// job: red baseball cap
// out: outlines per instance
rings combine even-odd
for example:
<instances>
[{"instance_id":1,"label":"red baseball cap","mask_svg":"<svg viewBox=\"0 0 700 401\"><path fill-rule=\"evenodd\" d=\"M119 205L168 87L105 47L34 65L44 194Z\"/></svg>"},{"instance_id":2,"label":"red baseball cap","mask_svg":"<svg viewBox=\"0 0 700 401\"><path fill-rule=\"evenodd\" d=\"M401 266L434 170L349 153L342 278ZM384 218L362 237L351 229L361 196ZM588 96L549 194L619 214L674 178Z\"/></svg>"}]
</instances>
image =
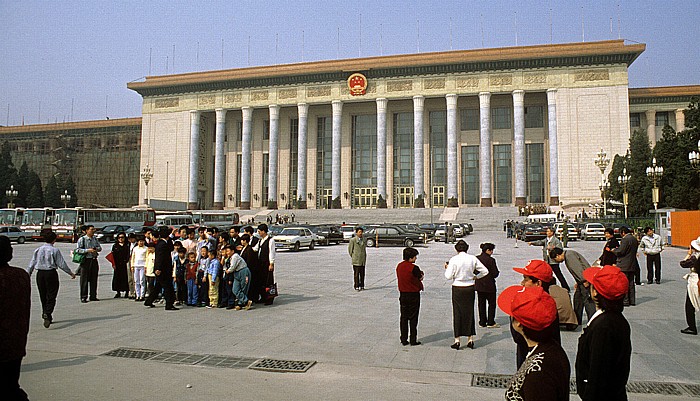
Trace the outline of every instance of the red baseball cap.
<instances>
[{"instance_id":1,"label":"red baseball cap","mask_svg":"<svg viewBox=\"0 0 700 401\"><path fill-rule=\"evenodd\" d=\"M500 309L517 320L524 326L537 331L542 331L553 323L557 318L557 308L555 300L546 292L540 287L511 286L507 288L499 295L497 303Z\"/></svg>"},{"instance_id":2,"label":"red baseball cap","mask_svg":"<svg viewBox=\"0 0 700 401\"><path fill-rule=\"evenodd\" d=\"M528 265L523 268L513 268L513 270L524 275L534 277L544 282L548 283L552 281L553 276L553 272L551 266L543 260L531 260Z\"/></svg>"},{"instance_id":3,"label":"red baseball cap","mask_svg":"<svg viewBox=\"0 0 700 401\"><path fill-rule=\"evenodd\" d=\"M583 275L586 281L587 281L593 285L598 293L605 298L611 300L617 300L627 295L629 282L625 274L621 272L619 268L615 266L607 265L602 267L592 267L584 270Z\"/></svg>"}]
</instances>

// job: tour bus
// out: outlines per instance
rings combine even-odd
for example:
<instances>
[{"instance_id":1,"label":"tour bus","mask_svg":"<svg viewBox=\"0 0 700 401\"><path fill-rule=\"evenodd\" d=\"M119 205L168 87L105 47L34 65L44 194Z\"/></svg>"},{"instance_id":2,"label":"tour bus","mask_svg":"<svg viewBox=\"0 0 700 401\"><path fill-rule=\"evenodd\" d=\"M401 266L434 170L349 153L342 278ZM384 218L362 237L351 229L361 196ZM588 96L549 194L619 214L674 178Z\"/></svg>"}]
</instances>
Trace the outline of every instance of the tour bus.
<instances>
[{"instance_id":1,"label":"tour bus","mask_svg":"<svg viewBox=\"0 0 700 401\"><path fill-rule=\"evenodd\" d=\"M28 234L26 236L36 240L41 238L41 231L45 228L52 228L52 220L54 213L54 209L46 207L48 208L33 208L25 209L23 213L20 228L20 229Z\"/></svg>"},{"instance_id":2,"label":"tour bus","mask_svg":"<svg viewBox=\"0 0 700 401\"><path fill-rule=\"evenodd\" d=\"M534 214L533 215L529 215L526 219L527 223L533 223L552 224L556 222L557 218L556 214Z\"/></svg>"},{"instance_id":3,"label":"tour bus","mask_svg":"<svg viewBox=\"0 0 700 401\"><path fill-rule=\"evenodd\" d=\"M192 214L175 214L157 215L155 225L158 226L166 226L170 228L178 228L182 226L187 226L194 229L194 223Z\"/></svg>"},{"instance_id":4,"label":"tour bus","mask_svg":"<svg viewBox=\"0 0 700 401\"><path fill-rule=\"evenodd\" d=\"M231 211L213 210L200 210L198 211L192 211L192 216L194 223L200 226L223 228L227 229L233 225L238 225L240 221L239 214Z\"/></svg>"},{"instance_id":5,"label":"tour bus","mask_svg":"<svg viewBox=\"0 0 700 401\"><path fill-rule=\"evenodd\" d=\"M20 208L7 208L3 209L0 209L0 226L20 226L22 222L22 218L24 209Z\"/></svg>"},{"instance_id":6,"label":"tour bus","mask_svg":"<svg viewBox=\"0 0 700 401\"><path fill-rule=\"evenodd\" d=\"M57 235L59 239L74 241L81 235L80 227L84 225L92 225L99 229L109 225L148 226L153 226L156 221L155 209L147 208L135 208L105 208L99 209L77 208L70 208L56 209L53 221L52 228Z\"/></svg>"}]
</instances>

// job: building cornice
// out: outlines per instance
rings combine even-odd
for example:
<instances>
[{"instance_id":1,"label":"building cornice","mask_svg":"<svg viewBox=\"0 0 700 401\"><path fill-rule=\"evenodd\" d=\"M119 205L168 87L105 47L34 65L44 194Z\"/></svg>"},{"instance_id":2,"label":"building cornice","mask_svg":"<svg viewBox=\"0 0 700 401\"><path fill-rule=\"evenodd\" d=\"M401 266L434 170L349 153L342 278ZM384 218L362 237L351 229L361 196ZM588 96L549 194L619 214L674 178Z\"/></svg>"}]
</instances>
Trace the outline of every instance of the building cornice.
<instances>
[{"instance_id":1,"label":"building cornice","mask_svg":"<svg viewBox=\"0 0 700 401\"><path fill-rule=\"evenodd\" d=\"M142 122L142 117L136 117L132 118L126 118L103 120L97 120L73 122L59 123L41 124L0 127L0 135L6 134L23 133L50 132L55 132L72 130L89 129L109 128L131 126L141 126Z\"/></svg>"},{"instance_id":2,"label":"building cornice","mask_svg":"<svg viewBox=\"0 0 700 401\"><path fill-rule=\"evenodd\" d=\"M145 81L128 83L127 87L144 96L152 96L258 87L344 81L350 73L361 72L370 79L428 75L468 73L475 72L599 65L624 64L628 66L646 49L644 44L625 45L623 40L608 41L465 50L386 56L289 64L147 77Z\"/></svg>"},{"instance_id":3,"label":"building cornice","mask_svg":"<svg viewBox=\"0 0 700 401\"><path fill-rule=\"evenodd\" d=\"M689 103L693 97L700 97L700 85L688 85L684 86L649 87L639 88L629 88L628 92L630 104L642 104L665 103Z\"/></svg>"}]
</instances>

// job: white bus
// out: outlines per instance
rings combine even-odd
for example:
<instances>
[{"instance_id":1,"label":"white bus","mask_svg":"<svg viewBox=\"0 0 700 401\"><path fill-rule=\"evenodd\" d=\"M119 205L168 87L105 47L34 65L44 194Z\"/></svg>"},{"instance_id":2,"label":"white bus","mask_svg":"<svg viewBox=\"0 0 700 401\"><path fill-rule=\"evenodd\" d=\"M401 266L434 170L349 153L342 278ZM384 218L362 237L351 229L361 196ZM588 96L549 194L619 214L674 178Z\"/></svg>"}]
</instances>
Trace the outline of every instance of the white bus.
<instances>
[{"instance_id":1,"label":"white bus","mask_svg":"<svg viewBox=\"0 0 700 401\"><path fill-rule=\"evenodd\" d=\"M202 226L222 228L228 229L231 226L239 224L240 220L239 214L231 211L213 210L201 210L199 211L192 211L192 216L195 224Z\"/></svg>"},{"instance_id":2,"label":"white bus","mask_svg":"<svg viewBox=\"0 0 700 401\"><path fill-rule=\"evenodd\" d=\"M33 239L41 239L41 231L45 228L52 228L52 220L54 213L54 209L46 207L48 208L35 208L25 209L22 216L22 220L20 226L21 230L27 233L27 237L31 237Z\"/></svg>"},{"instance_id":3,"label":"white bus","mask_svg":"<svg viewBox=\"0 0 700 401\"><path fill-rule=\"evenodd\" d=\"M22 218L24 209L20 208L7 208L3 209L0 209L0 226L20 226L22 222Z\"/></svg>"},{"instance_id":4,"label":"white bus","mask_svg":"<svg viewBox=\"0 0 700 401\"><path fill-rule=\"evenodd\" d=\"M108 225L147 226L153 226L156 221L155 211L150 208L108 208L98 209L76 208L65 208L56 210L51 227L57 235L59 239L64 239L72 241L76 241L80 234L80 227L86 225L92 225L98 228L102 228Z\"/></svg>"}]
</instances>

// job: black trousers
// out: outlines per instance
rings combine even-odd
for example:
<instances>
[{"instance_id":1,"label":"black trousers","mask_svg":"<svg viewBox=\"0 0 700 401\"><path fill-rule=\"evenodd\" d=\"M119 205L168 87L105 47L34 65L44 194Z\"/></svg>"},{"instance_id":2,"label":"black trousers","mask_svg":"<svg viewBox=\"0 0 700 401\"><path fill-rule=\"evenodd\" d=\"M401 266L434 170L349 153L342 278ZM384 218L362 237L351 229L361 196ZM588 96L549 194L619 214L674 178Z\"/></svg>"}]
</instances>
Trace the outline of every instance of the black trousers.
<instances>
[{"instance_id":1,"label":"black trousers","mask_svg":"<svg viewBox=\"0 0 700 401\"><path fill-rule=\"evenodd\" d=\"M695 317L695 310L693 305L690 299L688 294L686 294L685 310L686 320L689 328L697 332L697 327Z\"/></svg>"},{"instance_id":2,"label":"black trousers","mask_svg":"<svg viewBox=\"0 0 700 401\"><path fill-rule=\"evenodd\" d=\"M208 305L210 304L208 291L209 289L209 281L203 281L204 275L204 271L198 271L197 282L199 286L198 293L198 304L201 305L203 304Z\"/></svg>"},{"instance_id":3,"label":"black trousers","mask_svg":"<svg viewBox=\"0 0 700 401\"><path fill-rule=\"evenodd\" d=\"M4 400L13 401L24 401L28 400L28 396L19 385L20 374L22 358L14 360L0 362L0 388L0 392Z\"/></svg>"},{"instance_id":4,"label":"black trousers","mask_svg":"<svg viewBox=\"0 0 700 401\"><path fill-rule=\"evenodd\" d=\"M578 325L582 325L583 311L585 309L588 321L596 311L595 304L590 295L590 287L587 288L580 283L579 283L574 293L573 300L573 305L574 311L578 321Z\"/></svg>"},{"instance_id":5,"label":"black trousers","mask_svg":"<svg viewBox=\"0 0 700 401\"><path fill-rule=\"evenodd\" d=\"M495 325L496 299L496 293L484 292L477 291L478 301L479 325L482 326Z\"/></svg>"},{"instance_id":6,"label":"black trousers","mask_svg":"<svg viewBox=\"0 0 700 401\"><path fill-rule=\"evenodd\" d=\"M641 269L639 264L638 259L635 259L634 272L634 281L636 285L640 285L641 283Z\"/></svg>"},{"instance_id":7,"label":"black trousers","mask_svg":"<svg viewBox=\"0 0 700 401\"><path fill-rule=\"evenodd\" d=\"M365 266L363 266L353 265L354 277L354 288L356 289L360 288L364 288L365 270Z\"/></svg>"},{"instance_id":8,"label":"black trousers","mask_svg":"<svg viewBox=\"0 0 700 401\"><path fill-rule=\"evenodd\" d=\"M554 263L550 265L553 271L556 276L557 280L559 280L560 286L570 292L570 288L564 277L562 272L561 271L560 266L558 263Z\"/></svg>"},{"instance_id":9,"label":"black trousers","mask_svg":"<svg viewBox=\"0 0 700 401\"><path fill-rule=\"evenodd\" d=\"M636 305L636 301L635 276L635 272L622 272L627 276L629 285L628 288L628 292L625 296L623 302L625 306L632 306Z\"/></svg>"},{"instance_id":10,"label":"black trousers","mask_svg":"<svg viewBox=\"0 0 700 401\"><path fill-rule=\"evenodd\" d=\"M90 300L97 300L97 284L99 268L97 259L93 258L85 258L80 265L81 270L80 281L80 299L88 299L88 292Z\"/></svg>"},{"instance_id":11,"label":"black trousers","mask_svg":"<svg viewBox=\"0 0 700 401\"><path fill-rule=\"evenodd\" d=\"M177 301L178 301L182 303L186 303L187 301L187 293L188 295L187 285L186 281L184 277L178 277L176 278L177 282Z\"/></svg>"},{"instance_id":12,"label":"black trousers","mask_svg":"<svg viewBox=\"0 0 700 401\"><path fill-rule=\"evenodd\" d=\"M161 275L156 277L154 289L150 292L144 303L146 305L152 305L156 298L159 293L163 290L164 291L165 305L166 308L170 308L174 307L175 296L172 276L171 274L161 273Z\"/></svg>"},{"instance_id":13,"label":"black trousers","mask_svg":"<svg viewBox=\"0 0 700 401\"><path fill-rule=\"evenodd\" d=\"M57 270L53 269L49 270L38 270L36 278L37 285L42 306L42 317L47 319L52 320L52 316L56 303L57 296L59 288L59 282Z\"/></svg>"},{"instance_id":14,"label":"black trousers","mask_svg":"<svg viewBox=\"0 0 700 401\"><path fill-rule=\"evenodd\" d=\"M420 306L420 292L401 292L399 297L400 307L400 338L402 342L408 341L413 342L417 342L417 329ZM409 326L410 328L410 337L409 334Z\"/></svg>"},{"instance_id":15,"label":"black trousers","mask_svg":"<svg viewBox=\"0 0 700 401\"><path fill-rule=\"evenodd\" d=\"M655 278L656 283L660 283L661 277L661 255L659 254L652 255L646 255L647 275L647 279L648 283L652 283Z\"/></svg>"}]
</instances>

